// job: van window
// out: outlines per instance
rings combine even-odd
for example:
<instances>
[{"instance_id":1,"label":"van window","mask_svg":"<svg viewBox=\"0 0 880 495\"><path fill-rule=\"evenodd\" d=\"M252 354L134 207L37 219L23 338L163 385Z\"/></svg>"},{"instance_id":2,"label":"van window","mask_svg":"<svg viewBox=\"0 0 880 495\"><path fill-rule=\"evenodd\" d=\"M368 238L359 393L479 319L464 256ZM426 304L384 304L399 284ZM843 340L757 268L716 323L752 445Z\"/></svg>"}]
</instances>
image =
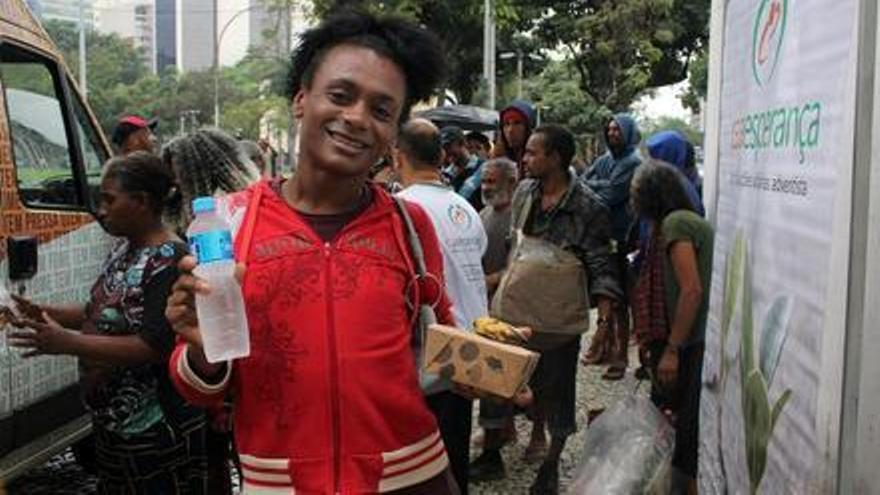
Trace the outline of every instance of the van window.
<instances>
[{"instance_id":1,"label":"van window","mask_svg":"<svg viewBox=\"0 0 880 495\"><path fill-rule=\"evenodd\" d=\"M104 164L109 158L105 148L102 143L95 128L92 123L84 106L77 95L72 92L71 94L77 133L83 158L83 162L90 193L93 199L94 205L98 205L101 174Z\"/></svg>"},{"instance_id":2,"label":"van window","mask_svg":"<svg viewBox=\"0 0 880 495\"><path fill-rule=\"evenodd\" d=\"M0 68L13 148L13 154L19 191L23 202L28 206L40 208L83 207L78 193L67 129L65 123L62 90L58 77L57 66L54 62L11 45L5 44L0 47Z\"/></svg>"}]
</instances>

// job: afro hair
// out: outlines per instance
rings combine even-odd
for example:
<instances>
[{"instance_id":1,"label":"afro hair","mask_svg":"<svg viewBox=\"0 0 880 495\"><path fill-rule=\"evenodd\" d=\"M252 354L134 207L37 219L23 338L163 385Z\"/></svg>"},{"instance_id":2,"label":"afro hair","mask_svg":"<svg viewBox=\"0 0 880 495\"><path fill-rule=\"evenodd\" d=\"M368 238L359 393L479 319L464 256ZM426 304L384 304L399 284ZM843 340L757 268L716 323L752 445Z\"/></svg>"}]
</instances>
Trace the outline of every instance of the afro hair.
<instances>
[{"instance_id":1,"label":"afro hair","mask_svg":"<svg viewBox=\"0 0 880 495\"><path fill-rule=\"evenodd\" d=\"M402 18L393 16L380 16L354 11L343 11L329 17L316 27L304 32L291 56L287 85L288 95L291 99L304 87L308 88L319 65L329 50L341 44L352 44L366 47L391 60L401 68L406 80L407 92L400 118L401 123L408 119L410 109L414 103L429 98L446 74L446 63L442 44L435 34Z\"/></svg>"}]
</instances>

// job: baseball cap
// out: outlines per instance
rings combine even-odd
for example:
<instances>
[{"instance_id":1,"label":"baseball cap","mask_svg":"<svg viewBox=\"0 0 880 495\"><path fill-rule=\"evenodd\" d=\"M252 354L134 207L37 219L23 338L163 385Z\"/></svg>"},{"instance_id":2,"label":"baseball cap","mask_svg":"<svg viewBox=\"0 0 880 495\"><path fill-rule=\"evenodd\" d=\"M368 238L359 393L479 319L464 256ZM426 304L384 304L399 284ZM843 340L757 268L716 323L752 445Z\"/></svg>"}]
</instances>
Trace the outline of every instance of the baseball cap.
<instances>
[{"instance_id":1,"label":"baseball cap","mask_svg":"<svg viewBox=\"0 0 880 495\"><path fill-rule=\"evenodd\" d=\"M126 115L119 119L113 131L111 139L112 143L119 146L133 133L141 129L148 128L152 131L156 129L158 125L158 118L153 118L148 120L138 115Z\"/></svg>"},{"instance_id":2,"label":"baseball cap","mask_svg":"<svg viewBox=\"0 0 880 495\"><path fill-rule=\"evenodd\" d=\"M456 142L465 140L465 136L463 131L460 127L456 126L445 126L440 131L440 135L441 145L445 146Z\"/></svg>"}]
</instances>

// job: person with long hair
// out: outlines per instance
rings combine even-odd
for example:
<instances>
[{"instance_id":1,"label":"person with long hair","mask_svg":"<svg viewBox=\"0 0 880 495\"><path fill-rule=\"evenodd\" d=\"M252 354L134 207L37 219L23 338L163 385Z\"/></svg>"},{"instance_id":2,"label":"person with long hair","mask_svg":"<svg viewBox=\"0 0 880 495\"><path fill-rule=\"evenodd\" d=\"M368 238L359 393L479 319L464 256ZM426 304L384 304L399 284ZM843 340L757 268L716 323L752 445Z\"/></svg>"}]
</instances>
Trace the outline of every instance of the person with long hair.
<instances>
[{"instance_id":1,"label":"person with long hair","mask_svg":"<svg viewBox=\"0 0 880 495\"><path fill-rule=\"evenodd\" d=\"M260 176L258 168L245 153L237 140L220 129L206 127L176 138L162 148L162 159L165 164L176 176L180 194L180 202L170 215L170 221L182 234L193 218L191 207L192 199L203 196L212 196L243 190L258 180Z\"/></svg>"},{"instance_id":2,"label":"person with long hair","mask_svg":"<svg viewBox=\"0 0 880 495\"><path fill-rule=\"evenodd\" d=\"M673 461L678 486L674 493L696 493L696 484L701 377L712 262L714 233L711 225L698 214L684 186L683 176L673 167L662 162L652 161L639 167L631 184L631 200L634 212L651 223L651 234L633 297L633 306L635 329L639 344L646 356L652 379L652 399L660 408L671 412L676 433Z\"/></svg>"},{"instance_id":3,"label":"person with long hair","mask_svg":"<svg viewBox=\"0 0 880 495\"><path fill-rule=\"evenodd\" d=\"M205 411L187 404L174 389L168 374L167 363L174 345L175 335L165 317L166 301L178 273L177 263L186 252L186 245L163 222L163 211L174 191L175 180L158 157L141 150L130 154L113 158L106 163L100 188L100 201L97 216L102 228L122 240L111 253L85 304L67 306L40 304L21 298L16 301L23 318L16 325L31 328L10 334L11 345L23 349L25 357L48 355L70 355L79 357L81 384L84 401L91 415L97 455L98 492L102 494L214 494L208 486L205 440Z\"/></svg>"},{"instance_id":4,"label":"person with long hair","mask_svg":"<svg viewBox=\"0 0 880 495\"><path fill-rule=\"evenodd\" d=\"M193 217L191 209L192 201L197 197L222 195L242 190L260 179L260 171L248 153L248 148L226 132L216 128L205 127L174 139L162 149L162 158L165 166L175 174L180 192L169 219L180 235L184 234ZM232 493L229 469L229 460L239 467L238 458L235 454L231 433L231 403L227 401L224 405L211 408L209 412L210 424L207 440L209 445L208 460L214 490L218 495ZM253 143L253 148L260 148Z\"/></svg>"}]
</instances>

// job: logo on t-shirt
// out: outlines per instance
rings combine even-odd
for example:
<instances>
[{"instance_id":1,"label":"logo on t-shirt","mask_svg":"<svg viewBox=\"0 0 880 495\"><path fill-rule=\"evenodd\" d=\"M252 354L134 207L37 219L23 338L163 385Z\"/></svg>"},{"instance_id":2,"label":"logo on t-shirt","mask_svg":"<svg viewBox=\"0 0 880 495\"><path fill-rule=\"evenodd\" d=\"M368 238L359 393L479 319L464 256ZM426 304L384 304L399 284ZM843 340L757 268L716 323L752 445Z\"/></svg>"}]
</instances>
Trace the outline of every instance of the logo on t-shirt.
<instances>
[{"instance_id":1,"label":"logo on t-shirt","mask_svg":"<svg viewBox=\"0 0 880 495\"><path fill-rule=\"evenodd\" d=\"M466 229L471 227L473 220L467 210L460 205L454 204L449 206L447 213L450 221L457 227Z\"/></svg>"}]
</instances>

